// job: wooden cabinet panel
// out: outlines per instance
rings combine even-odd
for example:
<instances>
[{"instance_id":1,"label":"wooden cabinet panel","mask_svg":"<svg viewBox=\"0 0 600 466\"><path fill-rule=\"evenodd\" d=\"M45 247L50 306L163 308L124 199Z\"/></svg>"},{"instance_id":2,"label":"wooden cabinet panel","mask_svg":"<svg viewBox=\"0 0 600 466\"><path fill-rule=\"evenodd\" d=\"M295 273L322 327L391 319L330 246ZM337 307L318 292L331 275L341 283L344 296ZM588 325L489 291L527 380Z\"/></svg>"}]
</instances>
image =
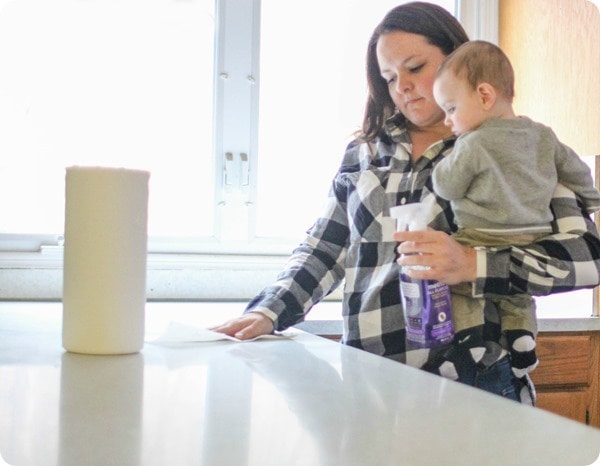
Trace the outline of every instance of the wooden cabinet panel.
<instances>
[{"instance_id":1,"label":"wooden cabinet panel","mask_svg":"<svg viewBox=\"0 0 600 466\"><path fill-rule=\"evenodd\" d=\"M591 371L592 363L591 336L587 335L577 336L539 336L537 340L537 351L540 362L539 367L532 373L532 379L536 385L590 385L592 376Z\"/></svg>"},{"instance_id":2,"label":"wooden cabinet panel","mask_svg":"<svg viewBox=\"0 0 600 466\"><path fill-rule=\"evenodd\" d=\"M584 423L588 422L587 391L552 391L550 392L538 392L537 397L537 405L538 407L577 421Z\"/></svg>"},{"instance_id":3,"label":"wooden cabinet panel","mask_svg":"<svg viewBox=\"0 0 600 466\"><path fill-rule=\"evenodd\" d=\"M599 372L600 342L600 332L572 332L554 333L548 332L537 336L537 351L540 362L539 366L531 375L537 390L537 406L568 418L600 427L600 376Z\"/></svg>"}]
</instances>

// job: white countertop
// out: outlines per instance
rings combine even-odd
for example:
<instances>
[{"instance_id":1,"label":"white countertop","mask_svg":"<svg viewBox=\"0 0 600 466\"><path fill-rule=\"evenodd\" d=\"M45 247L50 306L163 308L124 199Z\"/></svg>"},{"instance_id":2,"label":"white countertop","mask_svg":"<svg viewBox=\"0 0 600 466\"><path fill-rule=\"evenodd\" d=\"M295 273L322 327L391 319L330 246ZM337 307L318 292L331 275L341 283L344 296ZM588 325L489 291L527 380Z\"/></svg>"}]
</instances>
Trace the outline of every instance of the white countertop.
<instances>
[{"instance_id":1,"label":"white countertop","mask_svg":"<svg viewBox=\"0 0 600 466\"><path fill-rule=\"evenodd\" d=\"M0 303L0 452L5 463L22 466L87 465L174 465L259 466L412 465L589 465L600 453L600 430L479 391L331 341L300 332L294 339L246 343L222 342L167 345L146 344L140 354L121 356L89 356L66 353L61 347L61 304ZM146 310L147 336L158 336L171 320L201 326L214 323L214 315L198 311L198 303L149 303ZM238 315L239 307L214 304L225 315Z\"/></svg>"}]
</instances>

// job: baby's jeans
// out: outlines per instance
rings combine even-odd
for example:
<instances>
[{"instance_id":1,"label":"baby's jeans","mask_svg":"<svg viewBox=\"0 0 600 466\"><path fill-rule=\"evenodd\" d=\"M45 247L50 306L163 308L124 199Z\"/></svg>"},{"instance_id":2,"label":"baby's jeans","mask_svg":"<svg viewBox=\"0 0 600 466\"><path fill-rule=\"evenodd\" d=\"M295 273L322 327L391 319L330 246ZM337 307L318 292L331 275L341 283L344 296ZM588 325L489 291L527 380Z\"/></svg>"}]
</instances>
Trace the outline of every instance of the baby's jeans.
<instances>
[{"instance_id":1,"label":"baby's jeans","mask_svg":"<svg viewBox=\"0 0 600 466\"><path fill-rule=\"evenodd\" d=\"M535 404L535 391L532 383L528 376L517 378L511 369L510 356L508 355L486 368L481 368L474 365L471 369L461 375L458 381L467 385L475 387L501 396L516 401L533 405Z\"/></svg>"}]
</instances>

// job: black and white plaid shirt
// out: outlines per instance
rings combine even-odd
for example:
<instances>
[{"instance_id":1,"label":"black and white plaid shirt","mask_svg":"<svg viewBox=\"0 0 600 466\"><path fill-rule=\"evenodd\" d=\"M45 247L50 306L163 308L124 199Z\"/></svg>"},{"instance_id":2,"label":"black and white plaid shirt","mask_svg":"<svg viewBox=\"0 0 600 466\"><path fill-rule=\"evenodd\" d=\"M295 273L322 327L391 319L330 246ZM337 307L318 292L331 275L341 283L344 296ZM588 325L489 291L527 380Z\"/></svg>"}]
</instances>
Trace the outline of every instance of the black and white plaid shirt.
<instances>
[{"instance_id":1,"label":"black and white plaid shirt","mask_svg":"<svg viewBox=\"0 0 600 466\"><path fill-rule=\"evenodd\" d=\"M276 330L281 330L300 322L313 306L344 281L342 314L344 324L343 343L420 368L432 354L427 350L407 351L399 288L399 267L396 262L396 243L392 238L396 222L388 216L390 207L406 203L426 202L431 213L430 227L450 233L456 230L450 205L433 194L431 172L436 163L453 149L454 137L432 145L416 162L411 162L408 132L389 121L387 128L389 137L372 143L353 142L348 147L341 167L334 180L326 210L308 232L305 240L293 253L287 265L274 284L266 288L250 302L246 312L261 312L273 319ZM571 192L559 185L551 206L555 217L554 234L528 247L477 248L477 279L473 284L473 295L479 297L525 293L535 296L595 286L600 282L600 240L594 224L581 210L581 206ZM487 345L486 361L494 361L506 355L506 345L502 338L497 310L486 303L484 334Z\"/></svg>"}]
</instances>

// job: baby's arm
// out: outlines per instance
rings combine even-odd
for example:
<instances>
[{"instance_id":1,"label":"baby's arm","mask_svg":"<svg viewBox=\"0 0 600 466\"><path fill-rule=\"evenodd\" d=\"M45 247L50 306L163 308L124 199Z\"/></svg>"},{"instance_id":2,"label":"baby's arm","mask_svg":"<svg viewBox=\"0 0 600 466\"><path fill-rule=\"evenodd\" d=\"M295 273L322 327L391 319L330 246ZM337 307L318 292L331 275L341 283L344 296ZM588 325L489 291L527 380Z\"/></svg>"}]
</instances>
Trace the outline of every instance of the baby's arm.
<instances>
[{"instance_id":1,"label":"baby's arm","mask_svg":"<svg viewBox=\"0 0 600 466\"><path fill-rule=\"evenodd\" d=\"M454 201L465 197L474 177L477 175L478 165L477 155L473 153L466 145L462 144L460 138L456 143L453 151L436 165L432 173L432 179L434 192L439 196L449 201Z\"/></svg>"},{"instance_id":2,"label":"baby's arm","mask_svg":"<svg viewBox=\"0 0 600 466\"><path fill-rule=\"evenodd\" d=\"M558 177L558 182L571 190L583 200L586 210L589 212L600 210L600 194L594 185L589 167L585 164L573 150L562 144L558 144L555 155L555 160Z\"/></svg>"}]
</instances>

